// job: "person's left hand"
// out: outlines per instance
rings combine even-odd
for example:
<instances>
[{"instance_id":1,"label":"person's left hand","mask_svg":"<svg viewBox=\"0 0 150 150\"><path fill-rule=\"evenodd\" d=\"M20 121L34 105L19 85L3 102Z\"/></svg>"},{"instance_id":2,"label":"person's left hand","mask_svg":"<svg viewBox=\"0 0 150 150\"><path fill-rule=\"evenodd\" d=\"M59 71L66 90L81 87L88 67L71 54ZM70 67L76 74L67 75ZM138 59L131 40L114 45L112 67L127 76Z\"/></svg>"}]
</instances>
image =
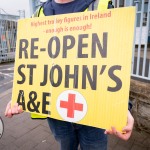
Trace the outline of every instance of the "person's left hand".
<instances>
[{"instance_id":1,"label":"person's left hand","mask_svg":"<svg viewBox=\"0 0 150 150\"><path fill-rule=\"evenodd\" d=\"M127 121L127 125L123 128L122 133L116 130L115 127L111 127L111 130L107 130L106 129L105 134L111 134L115 135L120 138L126 141L130 138L133 128L134 123L134 119L131 114L129 110L128 112Z\"/></svg>"}]
</instances>

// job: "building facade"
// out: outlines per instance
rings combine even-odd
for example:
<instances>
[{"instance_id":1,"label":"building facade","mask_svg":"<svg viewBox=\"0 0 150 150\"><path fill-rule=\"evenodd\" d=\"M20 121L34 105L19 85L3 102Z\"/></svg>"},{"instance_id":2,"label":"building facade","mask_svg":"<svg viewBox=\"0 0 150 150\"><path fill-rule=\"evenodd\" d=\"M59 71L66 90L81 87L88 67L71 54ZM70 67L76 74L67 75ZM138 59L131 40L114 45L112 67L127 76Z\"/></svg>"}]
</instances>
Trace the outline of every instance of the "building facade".
<instances>
[{"instance_id":1,"label":"building facade","mask_svg":"<svg viewBox=\"0 0 150 150\"><path fill-rule=\"evenodd\" d=\"M0 63L3 62L10 61L15 59L16 40L17 28L17 20L21 17L12 15L4 14L0 14Z\"/></svg>"}]
</instances>

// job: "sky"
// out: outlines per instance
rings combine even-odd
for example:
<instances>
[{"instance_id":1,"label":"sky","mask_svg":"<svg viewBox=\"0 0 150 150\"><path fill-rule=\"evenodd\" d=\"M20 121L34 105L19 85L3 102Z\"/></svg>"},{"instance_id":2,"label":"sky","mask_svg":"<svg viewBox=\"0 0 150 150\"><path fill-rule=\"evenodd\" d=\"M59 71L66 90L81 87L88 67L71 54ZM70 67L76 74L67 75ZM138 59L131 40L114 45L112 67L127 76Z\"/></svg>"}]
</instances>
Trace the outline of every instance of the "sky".
<instances>
[{"instance_id":1,"label":"sky","mask_svg":"<svg viewBox=\"0 0 150 150\"><path fill-rule=\"evenodd\" d=\"M18 10L25 10L25 14L27 18L28 17L30 16L29 1L30 0L0 0L0 8L4 9L8 14L16 15L20 15L19 14ZM3 13L2 9L1 11L0 9L1 13Z\"/></svg>"},{"instance_id":2,"label":"sky","mask_svg":"<svg viewBox=\"0 0 150 150\"><path fill-rule=\"evenodd\" d=\"M1 8L5 10L7 13L7 14L18 15L19 15L18 9L19 10L25 10L25 15L26 17L30 17L31 15L29 3L29 0L0 0L0 8ZM4 12L0 9L0 12L2 13ZM40 1L45 1L43 0L42 0Z\"/></svg>"}]
</instances>

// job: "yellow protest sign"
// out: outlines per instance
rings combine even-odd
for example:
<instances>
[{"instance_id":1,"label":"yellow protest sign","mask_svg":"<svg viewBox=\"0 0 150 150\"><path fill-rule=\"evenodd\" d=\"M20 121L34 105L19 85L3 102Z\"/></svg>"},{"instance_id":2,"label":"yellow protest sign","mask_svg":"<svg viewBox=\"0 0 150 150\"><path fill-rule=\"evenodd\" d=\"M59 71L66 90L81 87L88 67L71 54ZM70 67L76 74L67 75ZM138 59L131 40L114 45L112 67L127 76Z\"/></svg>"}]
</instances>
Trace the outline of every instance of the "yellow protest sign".
<instances>
[{"instance_id":1,"label":"yellow protest sign","mask_svg":"<svg viewBox=\"0 0 150 150\"><path fill-rule=\"evenodd\" d=\"M22 106L25 111L43 115L45 116L67 121L96 127L109 129L113 124L119 131L126 125L128 104L131 63L131 58L133 43L135 12L135 7L129 7L102 11L93 11L80 13L60 15L38 18L20 20L18 24L17 46L16 53L14 79L13 87L12 104L17 102Z\"/></svg>"}]
</instances>

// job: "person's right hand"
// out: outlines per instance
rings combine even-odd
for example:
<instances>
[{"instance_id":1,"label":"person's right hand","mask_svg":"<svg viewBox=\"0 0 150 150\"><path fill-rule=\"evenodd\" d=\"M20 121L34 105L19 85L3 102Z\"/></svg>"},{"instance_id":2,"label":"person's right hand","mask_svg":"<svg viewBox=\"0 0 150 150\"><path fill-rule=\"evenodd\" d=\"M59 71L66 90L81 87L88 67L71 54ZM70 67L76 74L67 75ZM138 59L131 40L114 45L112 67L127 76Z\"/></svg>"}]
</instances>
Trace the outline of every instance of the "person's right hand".
<instances>
[{"instance_id":1,"label":"person's right hand","mask_svg":"<svg viewBox=\"0 0 150 150\"><path fill-rule=\"evenodd\" d=\"M23 111L21 107L21 106L18 105L18 103L16 103L12 106L14 107L11 107L11 100L7 105L5 112L5 116L9 118L11 118L13 115L22 113Z\"/></svg>"}]
</instances>

